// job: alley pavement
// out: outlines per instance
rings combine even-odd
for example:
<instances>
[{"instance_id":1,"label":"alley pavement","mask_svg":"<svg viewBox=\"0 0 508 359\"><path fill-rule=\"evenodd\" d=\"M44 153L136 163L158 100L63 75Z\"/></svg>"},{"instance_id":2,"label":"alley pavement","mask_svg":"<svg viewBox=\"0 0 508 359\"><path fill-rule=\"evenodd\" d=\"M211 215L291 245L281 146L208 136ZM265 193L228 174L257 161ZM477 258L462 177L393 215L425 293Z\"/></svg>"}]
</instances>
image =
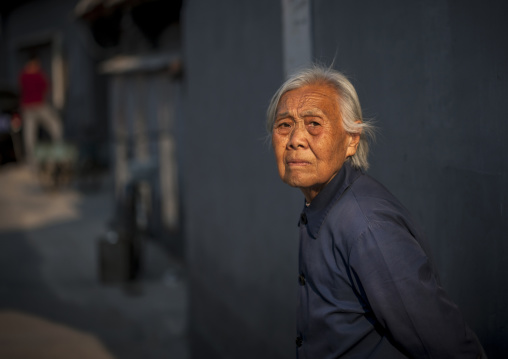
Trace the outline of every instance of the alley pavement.
<instances>
[{"instance_id":1,"label":"alley pavement","mask_svg":"<svg viewBox=\"0 0 508 359\"><path fill-rule=\"evenodd\" d=\"M156 239L143 240L142 271L139 280L130 283L104 284L99 279L98 239L105 232L112 217L113 201L110 183L107 176L102 178L101 186L92 190L84 191L73 185L57 190L43 189L33 171L23 165L9 164L0 167L0 358L17 359L47 358L146 359L153 358L188 359L186 330L187 326L187 290L184 266L166 251Z\"/></svg>"}]
</instances>

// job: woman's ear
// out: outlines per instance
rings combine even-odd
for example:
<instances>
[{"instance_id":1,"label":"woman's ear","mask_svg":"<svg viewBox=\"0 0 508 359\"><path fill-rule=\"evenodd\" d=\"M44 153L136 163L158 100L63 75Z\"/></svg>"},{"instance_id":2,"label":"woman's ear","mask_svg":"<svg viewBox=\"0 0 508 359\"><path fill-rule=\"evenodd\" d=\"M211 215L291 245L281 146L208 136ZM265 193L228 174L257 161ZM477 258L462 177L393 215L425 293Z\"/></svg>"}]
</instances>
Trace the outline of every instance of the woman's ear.
<instances>
[{"instance_id":1,"label":"woman's ear","mask_svg":"<svg viewBox=\"0 0 508 359\"><path fill-rule=\"evenodd\" d=\"M354 155L356 153L358 145L359 145L361 134L359 133L351 133L349 134L350 138L349 143L347 148L346 157L350 157Z\"/></svg>"}]
</instances>

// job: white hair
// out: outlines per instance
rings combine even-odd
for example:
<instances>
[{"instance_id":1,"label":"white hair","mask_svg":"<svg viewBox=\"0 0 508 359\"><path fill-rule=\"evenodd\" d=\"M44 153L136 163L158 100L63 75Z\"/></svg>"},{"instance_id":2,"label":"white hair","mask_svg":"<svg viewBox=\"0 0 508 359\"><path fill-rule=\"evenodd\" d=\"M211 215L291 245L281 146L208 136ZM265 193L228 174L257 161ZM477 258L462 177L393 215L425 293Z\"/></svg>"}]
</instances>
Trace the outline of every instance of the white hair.
<instances>
[{"instance_id":1,"label":"white hair","mask_svg":"<svg viewBox=\"0 0 508 359\"><path fill-rule=\"evenodd\" d=\"M363 119L362 111L356 90L346 76L340 72L333 69L314 65L313 67L302 70L292 75L277 91L273 96L268 107L266 127L271 136L275 120L277 107L281 98L286 92L300 88L308 85L321 84L329 86L336 90L338 97L340 113L344 128L349 133L353 134L360 133L360 140L355 154L348 158L354 167L366 170L369 168L368 159L369 141L374 139L375 132L375 128L371 122Z\"/></svg>"}]
</instances>

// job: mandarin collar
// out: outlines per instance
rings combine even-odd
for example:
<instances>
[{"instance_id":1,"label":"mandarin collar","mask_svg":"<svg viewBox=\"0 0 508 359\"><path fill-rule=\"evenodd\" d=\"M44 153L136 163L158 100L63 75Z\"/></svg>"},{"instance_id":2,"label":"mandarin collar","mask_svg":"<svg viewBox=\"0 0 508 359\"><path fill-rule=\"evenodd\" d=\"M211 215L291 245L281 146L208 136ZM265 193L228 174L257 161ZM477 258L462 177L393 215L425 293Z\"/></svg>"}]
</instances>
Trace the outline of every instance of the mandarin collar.
<instances>
[{"instance_id":1,"label":"mandarin collar","mask_svg":"<svg viewBox=\"0 0 508 359\"><path fill-rule=\"evenodd\" d=\"M324 187L312 201L308 207L304 205L304 209L302 215L306 220L306 224L310 235L315 239L318 235L321 227L330 209L340 198L343 194L363 172L359 169L357 169L351 165L349 160L344 163L342 167L332 180ZM302 220L299 221L299 226L303 225Z\"/></svg>"}]
</instances>

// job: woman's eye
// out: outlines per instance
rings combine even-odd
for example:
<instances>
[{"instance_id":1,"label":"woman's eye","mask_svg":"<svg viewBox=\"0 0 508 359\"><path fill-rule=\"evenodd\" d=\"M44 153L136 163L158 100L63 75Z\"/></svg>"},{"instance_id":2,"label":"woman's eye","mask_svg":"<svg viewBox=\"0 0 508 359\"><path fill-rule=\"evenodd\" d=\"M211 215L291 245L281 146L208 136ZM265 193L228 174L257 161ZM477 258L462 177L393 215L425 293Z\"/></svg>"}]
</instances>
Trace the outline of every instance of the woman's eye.
<instances>
[{"instance_id":1,"label":"woman's eye","mask_svg":"<svg viewBox=\"0 0 508 359\"><path fill-rule=\"evenodd\" d=\"M322 126L320 122L314 121L310 121L307 125L307 131L312 135L316 135L320 134L322 130Z\"/></svg>"},{"instance_id":2,"label":"woman's eye","mask_svg":"<svg viewBox=\"0 0 508 359\"><path fill-rule=\"evenodd\" d=\"M278 133L282 135L288 135L292 130L292 123L288 122L278 122L280 123L276 124L275 128L277 132Z\"/></svg>"},{"instance_id":3,"label":"woman's eye","mask_svg":"<svg viewBox=\"0 0 508 359\"><path fill-rule=\"evenodd\" d=\"M312 121L307 124L307 128L310 130L316 130L321 127L321 123L316 121Z\"/></svg>"}]
</instances>

